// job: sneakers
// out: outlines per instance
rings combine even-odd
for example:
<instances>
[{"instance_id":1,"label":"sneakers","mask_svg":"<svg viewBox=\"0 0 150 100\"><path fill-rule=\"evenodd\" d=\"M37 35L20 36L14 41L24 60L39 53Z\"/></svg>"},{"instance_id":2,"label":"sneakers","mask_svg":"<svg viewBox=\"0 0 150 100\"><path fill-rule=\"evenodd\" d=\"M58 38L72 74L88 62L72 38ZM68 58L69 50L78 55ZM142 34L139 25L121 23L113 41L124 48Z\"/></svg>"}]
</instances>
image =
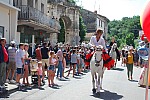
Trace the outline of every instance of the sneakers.
<instances>
[{"instance_id":1,"label":"sneakers","mask_svg":"<svg viewBox=\"0 0 150 100\"><path fill-rule=\"evenodd\" d=\"M62 76L59 80L64 81L65 80Z\"/></svg>"},{"instance_id":2,"label":"sneakers","mask_svg":"<svg viewBox=\"0 0 150 100\"><path fill-rule=\"evenodd\" d=\"M9 79L6 79L6 83L9 83L10 82Z\"/></svg>"},{"instance_id":3,"label":"sneakers","mask_svg":"<svg viewBox=\"0 0 150 100\"><path fill-rule=\"evenodd\" d=\"M15 84L17 82L14 80L10 80L11 85L12 84Z\"/></svg>"}]
</instances>

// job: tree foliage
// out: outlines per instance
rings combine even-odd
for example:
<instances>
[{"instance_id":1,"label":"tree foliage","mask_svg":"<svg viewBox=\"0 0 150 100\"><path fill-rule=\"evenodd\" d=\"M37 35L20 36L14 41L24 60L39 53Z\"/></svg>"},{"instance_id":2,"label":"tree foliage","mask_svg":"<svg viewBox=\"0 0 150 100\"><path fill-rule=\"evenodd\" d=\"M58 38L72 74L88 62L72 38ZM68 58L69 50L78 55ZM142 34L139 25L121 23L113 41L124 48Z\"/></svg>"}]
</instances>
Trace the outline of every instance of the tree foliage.
<instances>
[{"instance_id":1,"label":"tree foliage","mask_svg":"<svg viewBox=\"0 0 150 100\"><path fill-rule=\"evenodd\" d=\"M65 41L65 26L63 21L60 17L59 22L61 27L60 32L58 35L58 42L60 42L64 43Z\"/></svg>"},{"instance_id":2,"label":"tree foliage","mask_svg":"<svg viewBox=\"0 0 150 100\"><path fill-rule=\"evenodd\" d=\"M126 44L129 45L134 45L132 46L136 45L134 43L134 39L138 39L139 31L140 30L141 30L140 20L140 16L134 16L131 18L127 17L123 17L122 20L115 20L111 21L108 25L108 40L111 40L111 37L115 37L117 41L119 47L120 45L121 47Z\"/></svg>"},{"instance_id":3,"label":"tree foliage","mask_svg":"<svg viewBox=\"0 0 150 100\"><path fill-rule=\"evenodd\" d=\"M85 38L86 32L86 27L84 23L81 15L79 17L79 30L80 42L83 42Z\"/></svg>"}]
</instances>

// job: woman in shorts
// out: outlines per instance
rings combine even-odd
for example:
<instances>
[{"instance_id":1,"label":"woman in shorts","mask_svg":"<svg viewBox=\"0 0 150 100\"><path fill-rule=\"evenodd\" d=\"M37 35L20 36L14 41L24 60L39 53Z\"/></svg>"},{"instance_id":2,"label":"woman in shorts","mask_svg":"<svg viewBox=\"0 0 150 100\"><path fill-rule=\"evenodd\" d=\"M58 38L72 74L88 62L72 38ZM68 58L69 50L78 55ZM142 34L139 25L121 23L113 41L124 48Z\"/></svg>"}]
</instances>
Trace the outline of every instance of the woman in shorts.
<instances>
[{"instance_id":1,"label":"woman in shorts","mask_svg":"<svg viewBox=\"0 0 150 100\"><path fill-rule=\"evenodd\" d=\"M71 69L72 71L72 65L73 67L73 78L75 74L76 64L77 66L77 58L78 60L75 48L72 52L71 57L70 69L68 73L67 78L69 76Z\"/></svg>"},{"instance_id":2,"label":"woman in shorts","mask_svg":"<svg viewBox=\"0 0 150 100\"><path fill-rule=\"evenodd\" d=\"M50 66L48 68L48 81L49 87L54 86L54 82L55 70L55 66L57 62L57 59L55 57L55 52L53 51L50 52L49 64Z\"/></svg>"},{"instance_id":3,"label":"woman in shorts","mask_svg":"<svg viewBox=\"0 0 150 100\"><path fill-rule=\"evenodd\" d=\"M25 85L29 85L27 86L31 85L29 83L28 77L29 73L29 66L31 58L27 57L30 55L28 53L29 45L25 43L24 46L24 50L25 54L24 57L25 55L24 60L24 70L23 83ZM25 79L26 81L28 83L25 83Z\"/></svg>"}]
</instances>

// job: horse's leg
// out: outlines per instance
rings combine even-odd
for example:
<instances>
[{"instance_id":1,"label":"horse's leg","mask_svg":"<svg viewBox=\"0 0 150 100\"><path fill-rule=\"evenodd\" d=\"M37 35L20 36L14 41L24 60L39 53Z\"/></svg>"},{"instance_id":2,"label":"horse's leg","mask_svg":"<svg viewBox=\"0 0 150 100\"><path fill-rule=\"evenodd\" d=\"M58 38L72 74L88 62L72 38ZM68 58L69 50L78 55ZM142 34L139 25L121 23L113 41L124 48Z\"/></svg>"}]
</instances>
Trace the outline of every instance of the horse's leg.
<instances>
[{"instance_id":1,"label":"horse's leg","mask_svg":"<svg viewBox=\"0 0 150 100\"><path fill-rule=\"evenodd\" d=\"M100 82L100 74L98 74L98 83L97 92L100 92L101 83Z\"/></svg>"},{"instance_id":2,"label":"horse's leg","mask_svg":"<svg viewBox=\"0 0 150 100\"><path fill-rule=\"evenodd\" d=\"M96 83L96 87L98 87L98 85L97 74L95 72L95 77Z\"/></svg>"},{"instance_id":3,"label":"horse's leg","mask_svg":"<svg viewBox=\"0 0 150 100\"><path fill-rule=\"evenodd\" d=\"M117 58L116 61L115 66L116 68L117 62Z\"/></svg>"},{"instance_id":4,"label":"horse's leg","mask_svg":"<svg viewBox=\"0 0 150 100\"><path fill-rule=\"evenodd\" d=\"M92 88L93 94L96 93L95 84L95 78L94 80L95 73L91 72L92 76L93 89Z\"/></svg>"},{"instance_id":5,"label":"horse's leg","mask_svg":"<svg viewBox=\"0 0 150 100\"><path fill-rule=\"evenodd\" d=\"M104 72L106 68L101 69L103 70L101 76L100 88L101 90L102 88L102 84Z\"/></svg>"},{"instance_id":6,"label":"horse's leg","mask_svg":"<svg viewBox=\"0 0 150 100\"><path fill-rule=\"evenodd\" d=\"M102 85L103 77L104 72L102 72L100 84L100 89L102 89Z\"/></svg>"}]
</instances>

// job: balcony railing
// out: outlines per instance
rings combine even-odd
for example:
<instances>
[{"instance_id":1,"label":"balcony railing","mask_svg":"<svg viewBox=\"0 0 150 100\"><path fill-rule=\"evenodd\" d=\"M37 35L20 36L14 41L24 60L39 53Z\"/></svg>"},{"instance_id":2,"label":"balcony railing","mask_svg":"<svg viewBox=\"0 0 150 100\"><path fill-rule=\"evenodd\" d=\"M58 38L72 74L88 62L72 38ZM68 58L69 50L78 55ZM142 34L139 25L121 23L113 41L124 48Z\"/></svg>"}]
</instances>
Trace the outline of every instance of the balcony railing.
<instances>
[{"instance_id":1,"label":"balcony railing","mask_svg":"<svg viewBox=\"0 0 150 100\"><path fill-rule=\"evenodd\" d=\"M55 29L60 30L61 26L60 28L59 21L55 19L53 19L53 18L48 16L40 11L32 7L28 6L19 6L18 8L22 10L18 13L18 19L21 20L26 20L33 21L37 23L42 24Z\"/></svg>"}]
</instances>

